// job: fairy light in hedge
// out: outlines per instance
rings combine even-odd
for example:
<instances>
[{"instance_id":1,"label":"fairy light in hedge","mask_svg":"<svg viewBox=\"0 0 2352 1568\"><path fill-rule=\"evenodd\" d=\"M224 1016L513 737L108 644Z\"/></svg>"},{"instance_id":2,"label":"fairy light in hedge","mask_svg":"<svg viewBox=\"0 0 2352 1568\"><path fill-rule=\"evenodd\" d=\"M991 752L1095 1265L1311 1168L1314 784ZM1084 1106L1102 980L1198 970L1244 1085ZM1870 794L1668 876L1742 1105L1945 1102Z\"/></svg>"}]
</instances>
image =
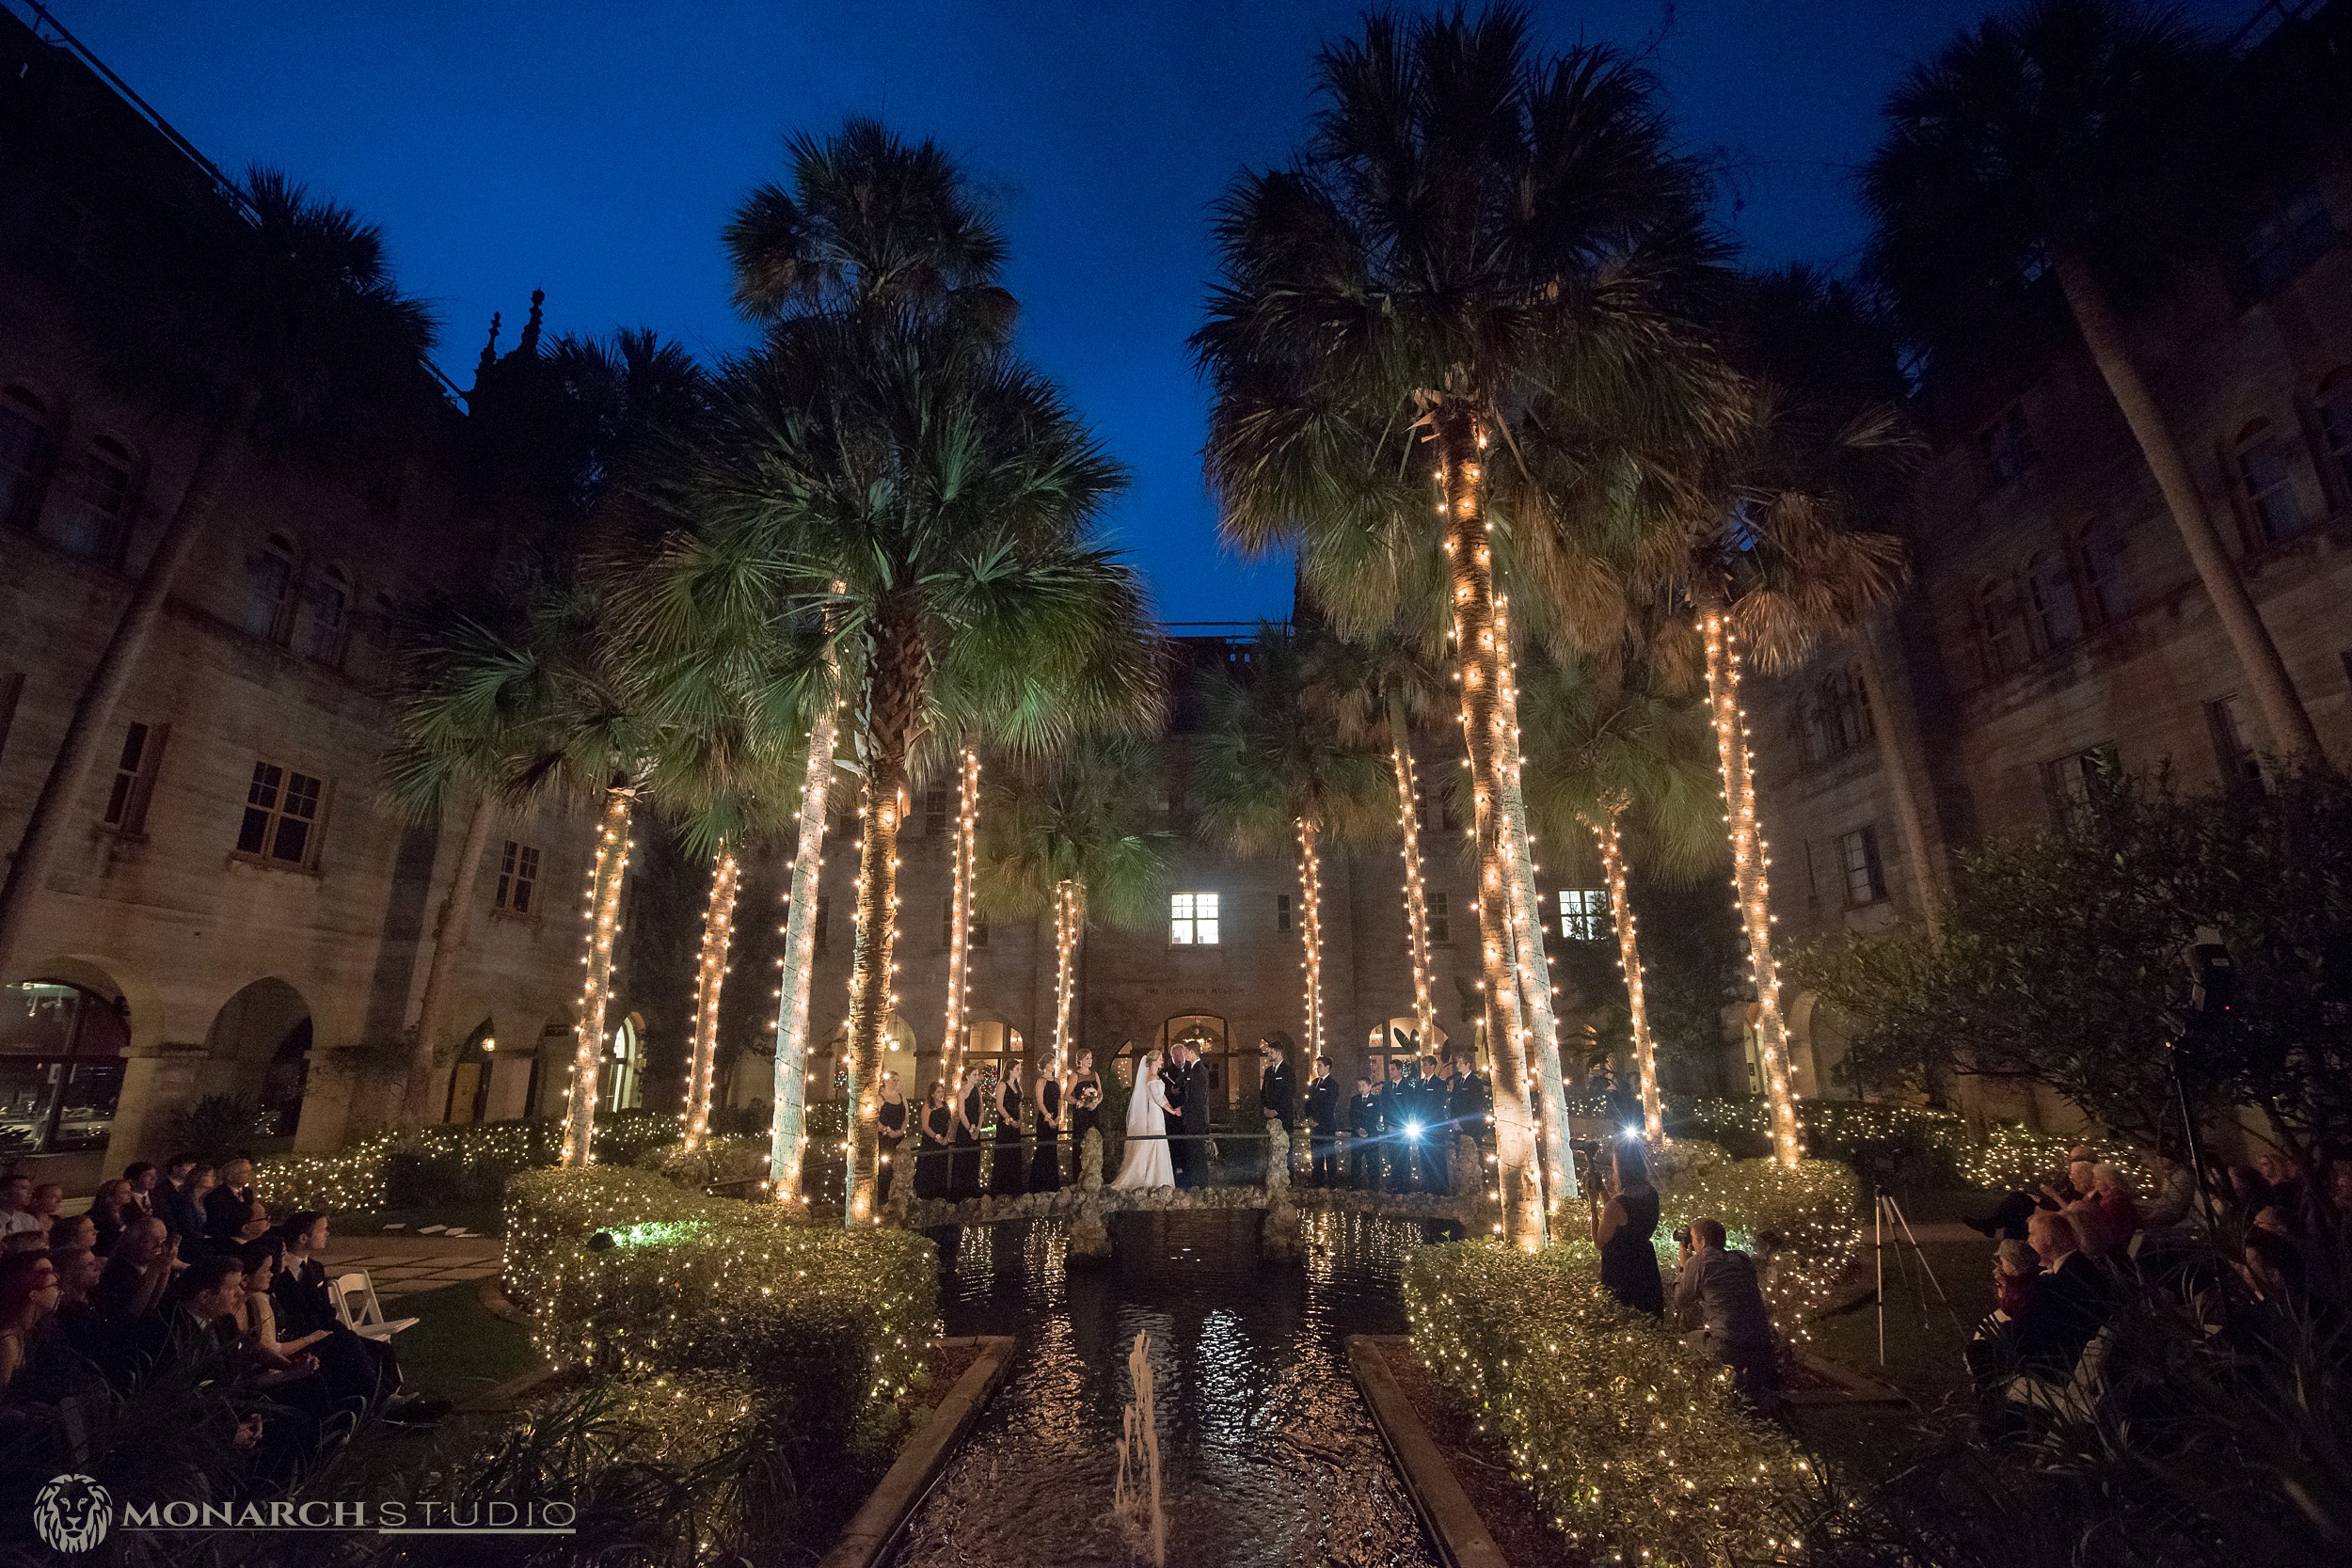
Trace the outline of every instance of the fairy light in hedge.
<instances>
[{"instance_id":1,"label":"fairy light in hedge","mask_svg":"<svg viewBox=\"0 0 2352 1568\"><path fill-rule=\"evenodd\" d=\"M1654 1044L1647 1022L1643 966L1640 958L1634 912L1630 909L1618 815L1613 809L1605 827L1596 824L1593 831L1600 851L1611 909L1618 940L1620 968L1628 990L1631 1038L1637 1064L1645 1138L1654 1149L1665 1142Z\"/></svg>"},{"instance_id":2,"label":"fairy light in hedge","mask_svg":"<svg viewBox=\"0 0 2352 1568\"><path fill-rule=\"evenodd\" d=\"M1317 830L1310 818L1301 816L1295 822L1299 848L1299 872L1301 894L1300 920L1304 986L1305 1059L1310 1065L1325 1052L1320 910L1321 885Z\"/></svg>"},{"instance_id":3,"label":"fairy light in hedge","mask_svg":"<svg viewBox=\"0 0 2352 1568\"><path fill-rule=\"evenodd\" d=\"M567 1080L564 1164L572 1166L592 1163L594 1129L614 949L624 879L632 844L628 835L636 790L622 784L610 789L588 879L583 914L587 928L582 964L586 972L578 1006L575 1056Z\"/></svg>"},{"instance_id":4,"label":"fairy light in hedge","mask_svg":"<svg viewBox=\"0 0 2352 1568\"><path fill-rule=\"evenodd\" d=\"M682 1116L685 1146L691 1151L707 1135L715 1085L722 997L729 966L735 906L739 883L739 865L736 856L723 845L717 858L709 900L704 919L697 976L697 998L688 1100Z\"/></svg>"},{"instance_id":5,"label":"fairy light in hedge","mask_svg":"<svg viewBox=\"0 0 2352 1568\"><path fill-rule=\"evenodd\" d=\"M1772 1116L1774 1154L1784 1164L1794 1164L1802 1155L1794 1099L1789 1083L1786 1026L1779 1008L1780 975L1770 947L1769 852L1758 827L1752 779L1753 761L1738 695L1741 661L1737 637L1720 610L1708 609L1701 612L1711 721L1716 734L1734 863L1735 903L1748 942L1750 976L1757 996L1756 1044Z\"/></svg>"}]
</instances>

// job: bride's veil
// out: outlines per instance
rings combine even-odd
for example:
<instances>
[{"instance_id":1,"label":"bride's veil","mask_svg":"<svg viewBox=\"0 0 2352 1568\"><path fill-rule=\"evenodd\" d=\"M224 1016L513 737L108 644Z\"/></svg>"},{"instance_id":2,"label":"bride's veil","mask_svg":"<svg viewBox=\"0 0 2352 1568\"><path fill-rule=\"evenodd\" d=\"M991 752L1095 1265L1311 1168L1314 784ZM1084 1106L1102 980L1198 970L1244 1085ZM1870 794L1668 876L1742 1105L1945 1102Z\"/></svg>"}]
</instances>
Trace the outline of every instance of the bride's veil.
<instances>
[{"instance_id":1,"label":"bride's veil","mask_svg":"<svg viewBox=\"0 0 2352 1568\"><path fill-rule=\"evenodd\" d=\"M1148 1085L1156 1073L1162 1059L1161 1052L1153 1050L1147 1053L1137 1070L1128 1110L1127 1130L1130 1133L1140 1133L1149 1130L1149 1118L1152 1106Z\"/></svg>"}]
</instances>

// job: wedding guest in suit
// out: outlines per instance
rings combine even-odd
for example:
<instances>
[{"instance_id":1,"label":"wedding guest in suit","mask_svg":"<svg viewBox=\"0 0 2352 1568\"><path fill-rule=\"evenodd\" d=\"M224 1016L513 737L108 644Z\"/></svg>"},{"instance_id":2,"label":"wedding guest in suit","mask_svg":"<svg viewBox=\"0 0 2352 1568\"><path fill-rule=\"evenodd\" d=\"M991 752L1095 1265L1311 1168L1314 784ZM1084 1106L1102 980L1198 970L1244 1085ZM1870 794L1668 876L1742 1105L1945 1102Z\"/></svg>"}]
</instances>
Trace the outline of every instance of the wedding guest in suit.
<instances>
[{"instance_id":1,"label":"wedding guest in suit","mask_svg":"<svg viewBox=\"0 0 2352 1568\"><path fill-rule=\"evenodd\" d=\"M1349 1187L1359 1190L1375 1190L1380 1183L1379 1156L1382 1101L1369 1076L1357 1079L1357 1092L1348 1103L1349 1150Z\"/></svg>"},{"instance_id":2,"label":"wedding guest in suit","mask_svg":"<svg viewBox=\"0 0 2352 1568\"><path fill-rule=\"evenodd\" d=\"M1312 1158L1311 1180L1318 1188L1336 1185L1336 1147L1339 1129L1340 1087L1328 1057L1316 1057L1314 1077L1309 1081L1304 1099L1304 1118L1310 1127Z\"/></svg>"}]
</instances>

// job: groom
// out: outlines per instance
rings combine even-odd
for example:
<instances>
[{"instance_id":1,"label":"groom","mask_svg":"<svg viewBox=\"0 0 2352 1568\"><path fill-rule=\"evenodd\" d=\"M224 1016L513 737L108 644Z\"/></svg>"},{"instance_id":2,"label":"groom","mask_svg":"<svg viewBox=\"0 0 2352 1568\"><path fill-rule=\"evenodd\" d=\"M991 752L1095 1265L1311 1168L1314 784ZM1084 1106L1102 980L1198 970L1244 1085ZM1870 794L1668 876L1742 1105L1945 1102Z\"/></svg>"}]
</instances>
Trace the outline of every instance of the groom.
<instances>
[{"instance_id":1,"label":"groom","mask_svg":"<svg viewBox=\"0 0 2352 1568\"><path fill-rule=\"evenodd\" d=\"M1164 1075L1170 1107L1168 1129L1175 1183L1180 1189L1200 1186L1199 1174L1201 1146L1184 1135L1206 1132L1206 1101L1199 1058L1186 1042L1174 1040L1169 1046L1168 1068Z\"/></svg>"}]
</instances>

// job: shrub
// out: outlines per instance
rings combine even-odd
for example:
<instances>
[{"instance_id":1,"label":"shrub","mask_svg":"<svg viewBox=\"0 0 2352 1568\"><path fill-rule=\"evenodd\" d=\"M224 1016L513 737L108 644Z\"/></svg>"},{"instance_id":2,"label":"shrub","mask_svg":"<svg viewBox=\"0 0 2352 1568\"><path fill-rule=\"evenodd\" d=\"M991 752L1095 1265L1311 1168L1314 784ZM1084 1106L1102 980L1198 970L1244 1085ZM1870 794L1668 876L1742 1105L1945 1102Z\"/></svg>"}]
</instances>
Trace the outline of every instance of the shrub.
<instances>
[{"instance_id":1,"label":"shrub","mask_svg":"<svg viewBox=\"0 0 2352 1568\"><path fill-rule=\"evenodd\" d=\"M1792 1169L1769 1159L1716 1162L1660 1179L1661 1224L1659 1244L1664 1255L1674 1257L1673 1232L1701 1214L1713 1217L1725 1227L1728 1243L1756 1255L1766 1294L1783 1332L1801 1337L1803 1321L1825 1305L1847 1274L1861 1245L1857 1185L1852 1168L1839 1162L1805 1159Z\"/></svg>"},{"instance_id":2,"label":"shrub","mask_svg":"<svg viewBox=\"0 0 2352 1568\"><path fill-rule=\"evenodd\" d=\"M389 1130L369 1133L332 1154L278 1156L257 1163L256 1192L274 1211L310 1208L342 1212L499 1201L508 1179L518 1171L557 1166L562 1153L563 1124L559 1117L456 1125L430 1124L405 1140ZM599 1119L593 1142L599 1162L628 1164L676 1137L675 1116L632 1109Z\"/></svg>"},{"instance_id":3,"label":"shrub","mask_svg":"<svg viewBox=\"0 0 2352 1568\"><path fill-rule=\"evenodd\" d=\"M1810 1464L1781 1435L1753 1421L1737 1403L1726 1371L1646 1319L1626 1313L1599 1287L1596 1255L1588 1243L1565 1243L1533 1256L1487 1241L1420 1248L1406 1267L1403 1290L1418 1352L1435 1374L1480 1413L1481 1427L1497 1433L1556 1529L1588 1558L1668 1567L1785 1560L1798 1545L1774 1520L1797 1516L1818 1487Z\"/></svg>"},{"instance_id":4,"label":"shrub","mask_svg":"<svg viewBox=\"0 0 2352 1568\"><path fill-rule=\"evenodd\" d=\"M164 1122L163 1138L173 1149L191 1151L207 1162L226 1158L259 1138L272 1134L271 1117L256 1101L229 1095L206 1095L171 1114Z\"/></svg>"},{"instance_id":5,"label":"shrub","mask_svg":"<svg viewBox=\"0 0 2352 1568\"><path fill-rule=\"evenodd\" d=\"M2088 1144L2096 1158L2115 1164L2145 1187L2145 1164L2134 1147L2098 1134L2035 1132L2014 1122L1992 1122L1978 1133L1962 1116L1923 1106L1804 1099L1797 1102L1805 1149L1811 1156L1846 1161L1881 1187L1958 1184L1994 1193L2026 1188L2063 1170L2070 1148ZM1692 1102L1686 1123L1742 1156L1769 1154L1768 1115L1761 1101L1709 1098Z\"/></svg>"},{"instance_id":6,"label":"shrub","mask_svg":"<svg viewBox=\"0 0 2352 1568\"><path fill-rule=\"evenodd\" d=\"M641 1168L653 1170L681 1186L698 1188L765 1180L770 1151L768 1138L730 1134L713 1134L690 1152L682 1142L663 1144L647 1150L634 1163Z\"/></svg>"},{"instance_id":7,"label":"shrub","mask_svg":"<svg viewBox=\"0 0 2352 1568\"><path fill-rule=\"evenodd\" d=\"M887 1229L845 1230L791 1222L775 1207L698 1196L645 1170L600 1165L518 1174L508 1186L505 1274L509 1294L532 1307L539 1349L551 1362L637 1378L759 1374L792 1409L780 1418L847 1438L875 1436L894 1417L894 1402L919 1373L927 1345L937 1327L936 1250L923 1238ZM599 1231L612 1237L612 1244L591 1245Z\"/></svg>"}]
</instances>

